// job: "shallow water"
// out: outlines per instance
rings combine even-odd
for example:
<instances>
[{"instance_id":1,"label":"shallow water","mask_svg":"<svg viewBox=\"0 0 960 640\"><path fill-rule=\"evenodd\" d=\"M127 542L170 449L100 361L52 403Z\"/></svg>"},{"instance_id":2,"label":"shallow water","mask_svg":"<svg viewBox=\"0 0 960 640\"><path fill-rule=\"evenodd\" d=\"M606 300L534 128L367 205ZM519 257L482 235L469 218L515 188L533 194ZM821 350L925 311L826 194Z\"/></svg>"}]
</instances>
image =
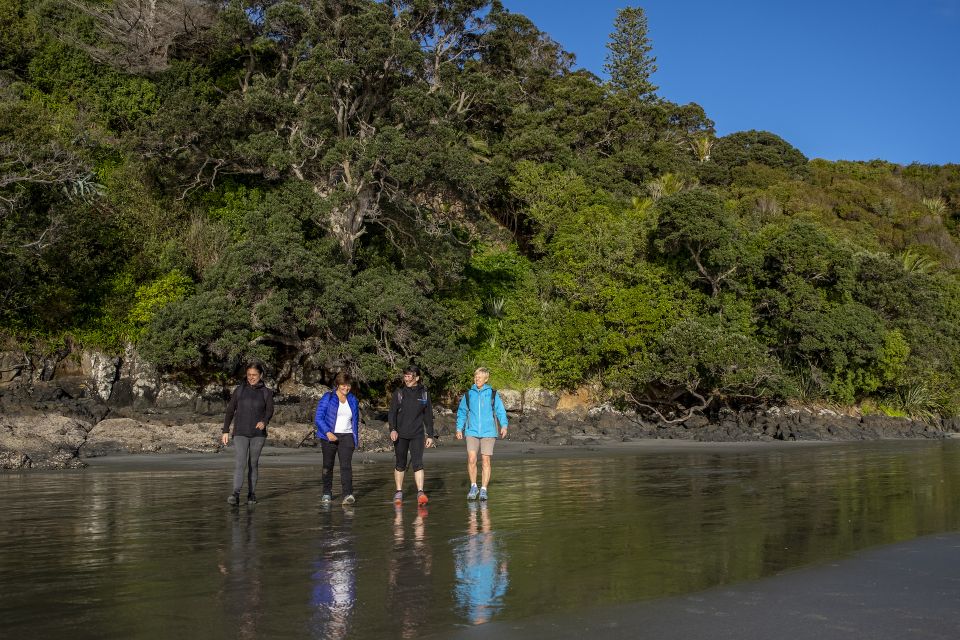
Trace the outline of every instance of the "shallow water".
<instances>
[{"instance_id":1,"label":"shallow water","mask_svg":"<svg viewBox=\"0 0 960 640\"><path fill-rule=\"evenodd\" d=\"M355 464L356 506L320 507L317 466L263 466L256 509L225 504L230 472L225 469L117 470L106 467L79 471L0 475L2 514L0 521L0 638L146 638L385 638L442 634L458 627L607 604L682 594L839 558L854 550L960 528L960 443L889 442L740 450L645 451L599 457L497 459L489 504L467 504L464 465L427 460L429 507L419 509L410 498L399 510L392 505L392 464Z\"/></svg>"}]
</instances>

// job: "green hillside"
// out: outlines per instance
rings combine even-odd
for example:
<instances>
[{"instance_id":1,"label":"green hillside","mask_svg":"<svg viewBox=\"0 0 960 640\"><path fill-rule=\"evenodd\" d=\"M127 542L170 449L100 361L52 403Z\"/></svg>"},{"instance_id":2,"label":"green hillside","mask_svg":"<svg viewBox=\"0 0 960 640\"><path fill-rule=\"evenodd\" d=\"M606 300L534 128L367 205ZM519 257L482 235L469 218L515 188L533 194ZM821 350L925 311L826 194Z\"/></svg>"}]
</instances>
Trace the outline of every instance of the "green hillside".
<instances>
[{"instance_id":1,"label":"green hillside","mask_svg":"<svg viewBox=\"0 0 960 640\"><path fill-rule=\"evenodd\" d=\"M0 1L0 329L9 343L49 349L70 345L118 350L129 341L161 369L191 381L234 375L250 357L264 360L277 380L305 370L321 377L348 367L375 397L408 361L420 364L437 390L460 387L479 363L492 367L497 386L569 389L589 385L603 397L667 416L766 401L824 402L921 417L960 410L960 167L812 160L774 133L752 130L716 138L710 117L696 104L676 105L656 94L653 54L642 9L621 10L609 42L609 82L572 67L572 56L526 18L483 0L249 0L218 3L170 0L143 14L140 0Z\"/></svg>"}]
</instances>

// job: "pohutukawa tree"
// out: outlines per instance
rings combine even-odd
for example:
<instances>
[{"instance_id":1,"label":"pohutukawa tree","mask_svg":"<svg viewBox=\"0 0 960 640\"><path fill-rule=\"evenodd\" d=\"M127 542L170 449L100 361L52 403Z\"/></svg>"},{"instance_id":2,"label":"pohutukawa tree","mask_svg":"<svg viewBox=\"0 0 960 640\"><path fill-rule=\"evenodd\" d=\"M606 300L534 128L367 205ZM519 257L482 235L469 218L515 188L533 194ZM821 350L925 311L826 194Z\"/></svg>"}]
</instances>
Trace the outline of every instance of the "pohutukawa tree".
<instances>
[{"instance_id":1,"label":"pohutukawa tree","mask_svg":"<svg viewBox=\"0 0 960 640\"><path fill-rule=\"evenodd\" d=\"M194 178L182 191L215 183L226 174L254 174L275 180L291 178L305 182L325 204L325 218L316 221L331 234L349 259L371 223L394 228L413 222L428 232L442 228L444 217L469 203L486 171L467 144L472 108L485 88L477 61L483 54L491 26L487 0L422 0L379 2L372 0L280 0L249 2L235 0L220 11L214 31L218 58L229 70L207 94L205 110L167 104L153 124L152 153L186 164Z\"/></svg>"}]
</instances>

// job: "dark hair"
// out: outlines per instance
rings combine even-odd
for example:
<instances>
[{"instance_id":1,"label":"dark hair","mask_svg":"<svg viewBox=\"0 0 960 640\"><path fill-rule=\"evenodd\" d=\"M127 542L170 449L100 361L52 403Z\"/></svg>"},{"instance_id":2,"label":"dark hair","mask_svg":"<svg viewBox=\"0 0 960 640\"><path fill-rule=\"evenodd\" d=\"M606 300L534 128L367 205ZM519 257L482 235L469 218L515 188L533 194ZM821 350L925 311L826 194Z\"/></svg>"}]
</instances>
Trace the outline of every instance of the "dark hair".
<instances>
[{"instance_id":1,"label":"dark hair","mask_svg":"<svg viewBox=\"0 0 960 640\"><path fill-rule=\"evenodd\" d=\"M421 376L421 372L419 368L415 365L409 365L402 370L404 374L410 373L419 377Z\"/></svg>"},{"instance_id":2,"label":"dark hair","mask_svg":"<svg viewBox=\"0 0 960 640\"><path fill-rule=\"evenodd\" d=\"M353 382L353 377L349 373L341 371L335 376L333 384L334 388L338 387L343 384L349 384L352 388Z\"/></svg>"},{"instance_id":3,"label":"dark hair","mask_svg":"<svg viewBox=\"0 0 960 640\"><path fill-rule=\"evenodd\" d=\"M258 362L251 362L247 364L244 370L245 372L250 369L254 369L258 371L261 376L264 374L264 368L262 364Z\"/></svg>"}]
</instances>

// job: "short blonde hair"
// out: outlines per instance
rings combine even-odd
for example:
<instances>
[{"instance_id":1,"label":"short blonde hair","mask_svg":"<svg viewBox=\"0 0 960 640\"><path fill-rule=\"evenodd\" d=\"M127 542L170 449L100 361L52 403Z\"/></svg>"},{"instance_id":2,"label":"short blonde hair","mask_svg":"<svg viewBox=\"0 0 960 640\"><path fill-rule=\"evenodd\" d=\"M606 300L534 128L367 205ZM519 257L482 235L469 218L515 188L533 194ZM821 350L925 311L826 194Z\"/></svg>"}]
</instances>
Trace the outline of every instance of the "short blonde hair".
<instances>
[{"instance_id":1,"label":"short blonde hair","mask_svg":"<svg viewBox=\"0 0 960 640\"><path fill-rule=\"evenodd\" d=\"M483 374L487 376L488 377L490 376L490 372L488 368L484 367L480 367L475 370L475 375L478 374Z\"/></svg>"}]
</instances>

